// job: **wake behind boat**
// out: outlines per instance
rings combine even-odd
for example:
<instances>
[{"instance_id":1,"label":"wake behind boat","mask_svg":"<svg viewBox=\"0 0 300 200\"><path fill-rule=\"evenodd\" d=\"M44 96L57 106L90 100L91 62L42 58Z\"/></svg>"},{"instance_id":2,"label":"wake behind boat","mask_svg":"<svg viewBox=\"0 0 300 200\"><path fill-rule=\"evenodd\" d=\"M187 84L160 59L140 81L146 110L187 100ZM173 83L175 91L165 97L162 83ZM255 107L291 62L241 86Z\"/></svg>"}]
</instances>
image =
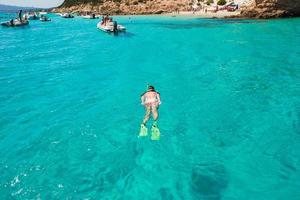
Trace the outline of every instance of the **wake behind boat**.
<instances>
[{"instance_id":1,"label":"wake behind boat","mask_svg":"<svg viewBox=\"0 0 300 200\"><path fill-rule=\"evenodd\" d=\"M97 28L105 32L112 33L125 32L126 30L126 28L124 26L117 24L117 21L113 21L113 19L108 17L109 16L106 16L102 18L102 22L101 20L97 25Z\"/></svg>"}]
</instances>

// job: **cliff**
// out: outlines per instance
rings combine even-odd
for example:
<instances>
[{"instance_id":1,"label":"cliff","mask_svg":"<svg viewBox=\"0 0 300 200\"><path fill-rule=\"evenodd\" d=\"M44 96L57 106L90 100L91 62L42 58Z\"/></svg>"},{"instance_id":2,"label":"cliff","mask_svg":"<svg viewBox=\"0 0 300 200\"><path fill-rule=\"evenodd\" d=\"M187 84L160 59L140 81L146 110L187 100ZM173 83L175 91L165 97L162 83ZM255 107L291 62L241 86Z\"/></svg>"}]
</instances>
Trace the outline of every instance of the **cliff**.
<instances>
[{"instance_id":1,"label":"cliff","mask_svg":"<svg viewBox=\"0 0 300 200\"><path fill-rule=\"evenodd\" d=\"M65 0L63 4L59 8L52 10L55 12L79 12L77 13L91 12L103 14L158 14L170 12L173 12L177 10L183 11L184 10L188 10L191 6L191 0Z\"/></svg>"},{"instance_id":2,"label":"cliff","mask_svg":"<svg viewBox=\"0 0 300 200\"><path fill-rule=\"evenodd\" d=\"M287 17L291 17L300 16L300 0L255 0L255 2L253 6L247 8L241 12L242 17L255 18L270 18Z\"/></svg>"},{"instance_id":3,"label":"cliff","mask_svg":"<svg viewBox=\"0 0 300 200\"><path fill-rule=\"evenodd\" d=\"M176 11L185 11L190 10L191 6L196 2L204 2L207 0L65 0L63 4L59 7L51 11L54 12L78 12L76 13L92 12L102 14L153 14L170 13ZM240 4L242 9L240 17L253 18L268 18L287 17L300 16L300 0L234 0Z\"/></svg>"}]
</instances>

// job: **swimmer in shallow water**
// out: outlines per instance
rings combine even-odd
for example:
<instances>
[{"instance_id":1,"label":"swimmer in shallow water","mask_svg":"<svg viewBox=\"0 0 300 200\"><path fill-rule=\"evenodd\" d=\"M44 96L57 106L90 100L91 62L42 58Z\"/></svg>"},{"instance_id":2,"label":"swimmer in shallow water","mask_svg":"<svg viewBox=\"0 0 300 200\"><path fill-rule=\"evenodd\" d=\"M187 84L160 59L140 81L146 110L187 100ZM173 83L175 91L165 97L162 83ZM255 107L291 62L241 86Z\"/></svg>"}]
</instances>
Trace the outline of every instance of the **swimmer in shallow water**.
<instances>
[{"instance_id":1,"label":"swimmer in shallow water","mask_svg":"<svg viewBox=\"0 0 300 200\"><path fill-rule=\"evenodd\" d=\"M151 130L152 130L152 134L151 139L154 140L158 140L160 135L159 130L157 126L158 114L159 116L158 111L159 105L161 104L160 95L155 89L153 86L148 86L148 90L144 93L141 96L141 104L144 105L146 113L141 125L141 129L139 137L140 136L145 136L147 135L147 131L146 124L150 118L151 112L154 121Z\"/></svg>"}]
</instances>

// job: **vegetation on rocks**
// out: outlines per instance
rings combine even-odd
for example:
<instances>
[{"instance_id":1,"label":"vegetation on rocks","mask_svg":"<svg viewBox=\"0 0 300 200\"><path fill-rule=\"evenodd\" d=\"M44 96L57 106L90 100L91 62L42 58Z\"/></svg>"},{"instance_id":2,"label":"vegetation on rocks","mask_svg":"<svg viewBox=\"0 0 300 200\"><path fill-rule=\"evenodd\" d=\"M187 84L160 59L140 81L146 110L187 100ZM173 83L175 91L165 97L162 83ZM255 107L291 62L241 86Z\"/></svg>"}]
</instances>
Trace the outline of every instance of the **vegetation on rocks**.
<instances>
[{"instance_id":1,"label":"vegetation on rocks","mask_svg":"<svg viewBox=\"0 0 300 200\"><path fill-rule=\"evenodd\" d=\"M151 14L170 13L176 11L184 11L191 10L192 5L196 2L193 0L65 0L62 5L52 11L56 12L78 12L76 13L92 12L100 14ZM300 16L300 0L253 0L254 2L253 6L249 6L242 9L241 13L241 17L254 18L268 18L285 17ZM214 4L214 0L198 0L197 3L202 2L208 5ZM218 5L222 5L226 4L227 0L216 0Z\"/></svg>"},{"instance_id":2,"label":"vegetation on rocks","mask_svg":"<svg viewBox=\"0 0 300 200\"><path fill-rule=\"evenodd\" d=\"M253 7L250 7L242 11L241 14L243 17L256 18L270 18L287 17L291 17L300 16L300 1L298 0L255 0L255 3Z\"/></svg>"},{"instance_id":3,"label":"vegetation on rocks","mask_svg":"<svg viewBox=\"0 0 300 200\"><path fill-rule=\"evenodd\" d=\"M217 5L225 5L227 3L226 0L218 0Z\"/></svg>"}]
</instances>

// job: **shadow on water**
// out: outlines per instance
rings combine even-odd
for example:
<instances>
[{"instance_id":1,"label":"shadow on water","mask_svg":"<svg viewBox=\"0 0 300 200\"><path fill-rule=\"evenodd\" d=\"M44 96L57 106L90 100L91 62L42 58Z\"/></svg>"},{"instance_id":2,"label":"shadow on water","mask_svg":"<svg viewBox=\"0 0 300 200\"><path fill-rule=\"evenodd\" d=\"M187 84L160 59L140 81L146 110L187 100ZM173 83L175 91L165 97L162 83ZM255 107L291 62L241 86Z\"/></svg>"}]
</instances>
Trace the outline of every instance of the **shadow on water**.
<instances>
[{"instance_id":1,"label":"shadow on water","mask_svg":"<svg viewBox=\"0 0 300 200\"><path fill-rule=\"evenodd\" d=\"M106 33L112 36L119 37L123 37L130 38L135 36L135 34L130 32L123 32L119 33Z\"/></svg>"},{"instance_id":2,"label":"shadow on water","mask_svg":"<svg viewBox=\"0 0 300 200\"><path fill-rule=\"evenodd\" d=\"M200 18L195 20L198 20L196 21L192 21L189 23L167 23L155 24L165 28L172 29L183 29L202 28L212 28L219 27L224 25L239 24L247 24L262 23L263 21L246 20L242 19L206 19L204 20Z\"/></svg>"},{"instance_id":3,"label":"shadow on water","mask_svg":"<svg viewBox=\"0 0 300 200\"><path fill-rule=\"evenodd\" d=\"M209 199L218 200L222 199L222 194L223 190L227 188L228 182L228 175L226 170L223 165L217 164L209 165L211 164L202 164L195 166L192 170L191 177L190 188L196 199Z\"/></svg>"},{"instance_id":4,"label":"shadow on water","mask_svg":"<svg viewBox=\"0 0 300 200\"><path fill-rule=\"evenodd\" d=\"M196 18L196 19L187 20L183 21L166 21L162 22L156 21L142 22L136 21L129 24L134 25L145 25L161 27L169 29L183 29L202 28L213 28L222 26L226 25L241 24L251 24L264 23L264 21L263 20L259 20L237 19L215 19L211 18L211 19Z\"/></svg>"},{"instance_id":5,"label":"shadow on water","mask_svg":"<svg viewBox=\"0 0 300 200\"><path fill-rule=\"evenodd\" d=\"M295 133L299 134L300 136L300 105L296 110L296 116L292 121L292 125L295 131Z\"/></svg>"},{"instance_id":6,"label":"shadow on water","mask_svg":"<svg viewBox=\"0 0 300 200\"><path fill-rule=\"evenodd\" d=\"M184 121L182 122L178 122L175 127L174 129L175 130L173 131L178 133L178 136L182 137L186 135L187 134L188 126L186 122Z\"/></svg>"},{"instance_id":7,"label":"shadow on water","mask_svg":"<svg viewBox=\"0 0 300 200\"><path fill-rule=\"evenodd\" d=\"M4 26L0 25L0 27L2 27L4 29L14 29L12 30L19 29L29 29L30 27L30 25L20 26L14 27L16 26L12 27Z\"/></svg>"},{"instance_id":8,"label":"shadow on water","mask_svg":"<svg viewBox=\"0 0 300 200\"><path fill-rule=\"evenodd\" d=\"M167 188L160 188L162 189L158 189L160 190L158 191L161 197L161 199L167 200L171 200L174 199L174 195L173 195L171 190Z\"/></svg>"},{"instance_id":9,"label":"shadow on water","mask_svg":"<svg viewBox=\"0 0 300 200\"><path fill-rule=\"evenodd\" d=\"M115 36L122 37L131 38L129 37L133 37L136 35L133 33L129 32L125 32L123 33L115 34Z\"/></svg>"}]
</instances>

